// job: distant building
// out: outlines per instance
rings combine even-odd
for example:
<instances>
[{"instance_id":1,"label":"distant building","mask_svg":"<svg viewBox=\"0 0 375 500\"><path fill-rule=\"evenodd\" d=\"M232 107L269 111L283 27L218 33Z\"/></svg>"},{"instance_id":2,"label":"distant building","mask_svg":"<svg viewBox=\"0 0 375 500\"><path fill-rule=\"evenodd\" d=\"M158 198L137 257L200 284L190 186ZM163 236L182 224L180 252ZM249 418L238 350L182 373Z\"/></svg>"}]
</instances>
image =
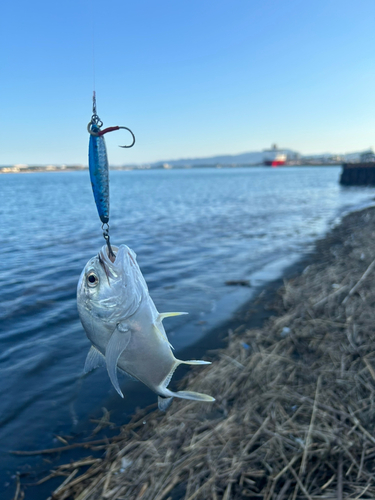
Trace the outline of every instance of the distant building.
<instances>
[{"instance_id":1,"label":"distant building","mask_svg":"<svg viewBox=\"0 0 375 500\"><path fill-rule=\"evenodd\" d=\"M372 149L370 148L369 150L364 152L360 154L360 162L363 163L375 162L375 155Z\"/></svg>"},{"instance_id":2,"label":"distant building","mask_svg":"<svg viewBox=\"0 0 375 500\"><path fill-rule=\"evenodd\" d=\"M333 155L329 157L328 160L334 162L342 162L344 161L344 157L341 155Z\"/></svg>"}]
</instances>

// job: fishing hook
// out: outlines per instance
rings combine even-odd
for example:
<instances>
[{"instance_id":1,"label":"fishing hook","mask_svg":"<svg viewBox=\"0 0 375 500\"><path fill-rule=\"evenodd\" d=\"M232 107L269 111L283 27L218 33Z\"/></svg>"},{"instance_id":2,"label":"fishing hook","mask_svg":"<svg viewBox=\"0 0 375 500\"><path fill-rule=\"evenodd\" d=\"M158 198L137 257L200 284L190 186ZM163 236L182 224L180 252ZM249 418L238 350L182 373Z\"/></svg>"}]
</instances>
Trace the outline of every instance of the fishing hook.
<instances>
[{"instance_id":1,"label":"fishing hook","mask_svg":"<svg viewBox=\"0 0 375 500\"><path fill-rule=\"evenodd\" d=\"M103 126L103 123L100 119L97 113L96 104L96 93L97 92L93 91L93 115L92 115L90 124L94 124L99 128Z\"/></svg>"},{"instance_id":2,"label":"fishing hook","mask_svg":"<svg viewBox=\"0 0 375 500\"><path fill-rule=\"evenodd\" d=\"M95 131L94 132L91 128L92 124L98 125L96 123L91 120L88 125L87 129L90 135L97 136L103 136L104 134L122 129L129 131L132 137L132 143L129 145L120 146L118 147L125 148L130 148L134 146L135 142L135 137L133 133L128 127L122 126L117 126L109 127L103 130Z\"/></svg>"},{"instance_id":3,"label":"fishing hook","mask_svg":"<svg viewBox=\"0 0 375 500\"><path fill-rule=\"evenodd\" d=\"M109 227L108 223L104 223L102 224L103 236L107 244L109 257L112 262L114 262L116 256L115 255L112 249L110 242L109 229Z\"/></svg>"}]
</instances>

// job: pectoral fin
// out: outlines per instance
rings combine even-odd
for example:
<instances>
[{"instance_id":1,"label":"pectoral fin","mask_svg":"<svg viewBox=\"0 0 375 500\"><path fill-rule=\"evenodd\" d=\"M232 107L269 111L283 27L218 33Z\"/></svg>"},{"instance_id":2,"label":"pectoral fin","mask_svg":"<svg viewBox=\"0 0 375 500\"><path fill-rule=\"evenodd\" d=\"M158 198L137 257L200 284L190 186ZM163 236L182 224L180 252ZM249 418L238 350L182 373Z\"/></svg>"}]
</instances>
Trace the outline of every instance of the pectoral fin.
<instances>
[{"instance_id":1,"label":"pectoral fin","mask_svg":"<svg viewBox=\"0 0 375 500\"><path fill-rule=\"evenodd\" d=\"M108 373L111 381L114 387L121 397L124 397L120 388L117 376L117 364L118 360L122 353L126 348L130 340L131 336L131 331L122 325L121 326L121 332L118 326L114 331L107 345L105 357L107 368Z\"/></svg>"}]
</instances>

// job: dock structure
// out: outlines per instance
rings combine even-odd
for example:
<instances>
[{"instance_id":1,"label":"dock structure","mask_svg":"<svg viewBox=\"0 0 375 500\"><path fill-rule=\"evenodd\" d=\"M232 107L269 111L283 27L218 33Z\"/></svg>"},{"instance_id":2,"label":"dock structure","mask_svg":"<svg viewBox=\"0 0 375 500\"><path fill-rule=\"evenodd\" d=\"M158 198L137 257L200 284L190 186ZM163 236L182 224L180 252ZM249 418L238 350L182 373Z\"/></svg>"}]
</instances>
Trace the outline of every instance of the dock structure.
<instances>
[{"instance_id":1,"label":"dock structure","mask_svg":"<svg viewBox=\"0 0 375 500\"><path fill-rule=\"evenodd\" d=\"M343 163L343 168L340 179L340 185L361 186L375 186L375 164L374 160L369 162L355 163Z\"/></svg>"}]
</instances>

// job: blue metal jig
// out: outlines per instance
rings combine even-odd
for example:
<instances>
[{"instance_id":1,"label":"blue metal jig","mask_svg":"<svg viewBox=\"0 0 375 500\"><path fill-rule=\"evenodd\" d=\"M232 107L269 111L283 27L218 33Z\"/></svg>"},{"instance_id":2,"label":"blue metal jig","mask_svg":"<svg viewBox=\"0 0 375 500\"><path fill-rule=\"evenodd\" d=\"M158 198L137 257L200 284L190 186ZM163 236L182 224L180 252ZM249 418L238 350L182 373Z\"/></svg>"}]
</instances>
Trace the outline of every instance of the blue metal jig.
<instances>
[{"instance_id":1,"label":"blue metal jig","mask_svg":"<svg viewBox=\"0 0 375 500\"><path fill-rule=\"evenodd\" d=\"M111 127L101 130L103 124L96 112L96 96L94 90L93 99L93 114L87 128L90 135L89 146L89 170L92 187L95 201L100 219L103 224L103 234L108 246L111 257L113 254L109 241L109 228L108 224L109 220L109 174L108 161L106 147L104 138L104 134L117 130L122 129L128 130L132 137L132 143L127 146L119 146L125 148L129 148L133 146L135 142L135 137L132 131L126 127Z\"/></svg>"},{"instance_id":2,"label":"blue metal jig","mask_svg":"<svg viewBox=\"0 0 375 500\"><path fill-rule=\"evenodd\" d=\"M89 169L91 182L94 196L99 216L101 221L106 224L109 222L109 182L108 161L104 137L99 135L100 129L95 123L90 122L89 157Z\"/></svg>"}]
</instances>

